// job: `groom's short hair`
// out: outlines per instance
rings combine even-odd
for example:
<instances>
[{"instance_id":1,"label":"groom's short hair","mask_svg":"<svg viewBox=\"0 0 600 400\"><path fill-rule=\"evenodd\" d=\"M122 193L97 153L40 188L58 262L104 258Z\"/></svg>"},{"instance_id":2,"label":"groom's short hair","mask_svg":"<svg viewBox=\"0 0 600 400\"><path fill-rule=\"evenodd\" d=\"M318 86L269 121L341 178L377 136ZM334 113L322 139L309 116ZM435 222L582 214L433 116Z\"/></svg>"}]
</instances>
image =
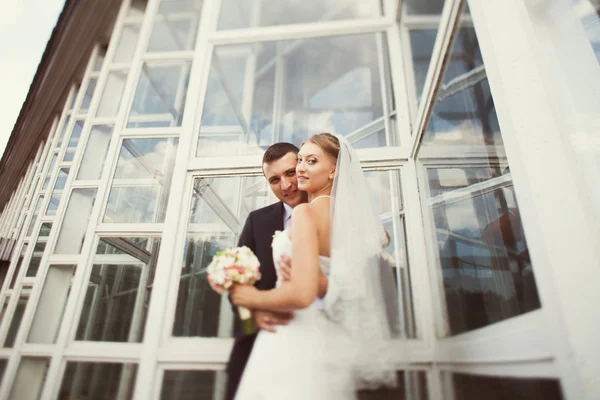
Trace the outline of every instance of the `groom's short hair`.
<instances>
[{"instance_id":1,"label":"groom's short hair","mask_svg":"<svg viewBox=\"0 0 600 400\"><path fill-rule=\"evenodd\" d=\"M294 145L290 143L284 142L280 142L272 145L266 150L264 154L262 164L269 164L282 158L287 154L291 152L298 155L299 148Z\"/></svg>"}]
</instances>

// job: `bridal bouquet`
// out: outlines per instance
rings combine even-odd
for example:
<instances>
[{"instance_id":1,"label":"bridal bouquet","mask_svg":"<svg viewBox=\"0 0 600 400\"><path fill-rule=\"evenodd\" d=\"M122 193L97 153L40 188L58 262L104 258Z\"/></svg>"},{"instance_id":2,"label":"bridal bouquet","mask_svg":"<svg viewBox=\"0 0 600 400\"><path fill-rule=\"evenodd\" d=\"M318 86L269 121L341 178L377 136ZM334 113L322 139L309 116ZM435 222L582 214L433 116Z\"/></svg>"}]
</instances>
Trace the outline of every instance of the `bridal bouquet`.
<instances>
[{"instance_id":1,"label":"bridal bouquet","mask_svg":"<svg viewBox=\"0 0 600 400\"><path fill-rule=\"evenodd\" d=\"M229 290L233 284L243 284L252 285L261 278L259 268L260 264L257 258L249 247L243 246L244 247L233 248L218 252L216 254L207 268L208 277L208 281L211 287L219 294L223 294ZM251 313L246 307L238 307L240 318L245 321L251 318Z\"/></svg>"}]
</instances>

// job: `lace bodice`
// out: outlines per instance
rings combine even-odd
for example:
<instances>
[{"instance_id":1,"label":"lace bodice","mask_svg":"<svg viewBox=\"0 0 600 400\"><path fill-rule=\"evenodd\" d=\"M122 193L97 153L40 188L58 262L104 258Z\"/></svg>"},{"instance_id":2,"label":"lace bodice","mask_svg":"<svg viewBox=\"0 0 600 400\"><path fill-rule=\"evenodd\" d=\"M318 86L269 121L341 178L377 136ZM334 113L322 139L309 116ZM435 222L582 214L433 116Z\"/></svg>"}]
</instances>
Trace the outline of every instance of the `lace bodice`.
<instances>
[{"instance_id":1,"label":"lace bodice","mask_svg":"<svg viewBox=\"0 0 600 400\"><path fill-rule=\"evenodd\" d=\"M282 255L293 256L292 251L292 243L288 235L287 229L283 231L276 231L273 237L272 246L273 250L272 253L277 276L277 282L276 286L278 287L283 280L277 262ZM329 275L330 267L330 257L320 256L319 259L319 264L322 271L327 277Z\"/></svg>"}]
</instances>

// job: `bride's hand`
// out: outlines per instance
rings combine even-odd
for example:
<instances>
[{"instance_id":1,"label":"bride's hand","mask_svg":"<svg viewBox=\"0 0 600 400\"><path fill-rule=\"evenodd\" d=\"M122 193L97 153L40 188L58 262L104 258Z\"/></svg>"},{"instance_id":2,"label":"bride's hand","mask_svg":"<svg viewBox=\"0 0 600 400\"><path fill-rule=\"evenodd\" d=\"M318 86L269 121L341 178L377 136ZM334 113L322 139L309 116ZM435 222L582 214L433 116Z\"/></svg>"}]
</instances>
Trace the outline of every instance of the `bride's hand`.
<instances>
[{"instance_id":1,"label":"bride's hand","mask_svg":"<svg viewBox=\"0 0 600 400\"><path fill-rule=\"evenodd\" d=\"M241 306L252 309L252 308L256 308L256 296L259 291L254 286L248 285L239 284L235 284L229 289L231 301L237 306Z\"/></svg>"}]
</instances>

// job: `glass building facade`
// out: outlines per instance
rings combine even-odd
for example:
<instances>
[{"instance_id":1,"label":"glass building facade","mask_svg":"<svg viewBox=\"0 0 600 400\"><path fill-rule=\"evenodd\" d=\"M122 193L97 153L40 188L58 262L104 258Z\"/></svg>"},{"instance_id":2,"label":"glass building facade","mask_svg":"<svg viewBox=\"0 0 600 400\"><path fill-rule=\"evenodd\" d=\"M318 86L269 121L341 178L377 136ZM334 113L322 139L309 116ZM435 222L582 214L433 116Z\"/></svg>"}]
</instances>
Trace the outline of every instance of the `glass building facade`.
<instances>
[{"instance_id":1,"label":"glass building facade","mask_svg":"<svg viewBox=\"0 0 600 400\"><path fill-rule=\"evenodd\" d=\"M299 144L313 134L325 131L345 135L357 148L370 185L372 201L392 239L386 250L395 271L403 334L389 350L397 355L399 387L393 391L360 393L361 399L592 399L600 384L590 377L600 372L596 335L588 332L600 323L594 279L599 278L600 174L600 2L593 0L552 0L548 1L420 0L275 1L255 0L124 0L105 40L98 42L58 108L40 145L8 197L0 217L0 370L2 399L222 399L226 384L225 367L233 341L234 317L227 299L209 290L205 269L215 252L235 245L248 213L276 201L261 173L262 151L280 140Z\"/></svg>"}]
</instances>

